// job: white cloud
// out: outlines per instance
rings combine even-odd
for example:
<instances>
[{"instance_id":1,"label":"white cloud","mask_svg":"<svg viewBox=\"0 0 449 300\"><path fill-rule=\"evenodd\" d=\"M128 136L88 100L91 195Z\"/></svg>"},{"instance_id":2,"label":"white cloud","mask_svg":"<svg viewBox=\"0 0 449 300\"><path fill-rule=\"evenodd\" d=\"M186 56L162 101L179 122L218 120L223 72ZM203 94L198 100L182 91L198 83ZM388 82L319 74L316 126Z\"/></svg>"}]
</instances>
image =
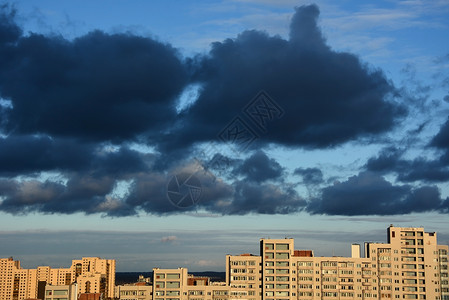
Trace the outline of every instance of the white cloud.
<instances>
[{"instance_id":1,"label":"white cloud","mask_svg":"<svg viewBox=\"0 0 449 300\"><path fill-rule=\"evenodd\" d=\"M178 240L178 238L177 237L172 235L173 236L170 236L162 237L161 240L162 243L172 243Z\"/></svg>"}]
</instances>

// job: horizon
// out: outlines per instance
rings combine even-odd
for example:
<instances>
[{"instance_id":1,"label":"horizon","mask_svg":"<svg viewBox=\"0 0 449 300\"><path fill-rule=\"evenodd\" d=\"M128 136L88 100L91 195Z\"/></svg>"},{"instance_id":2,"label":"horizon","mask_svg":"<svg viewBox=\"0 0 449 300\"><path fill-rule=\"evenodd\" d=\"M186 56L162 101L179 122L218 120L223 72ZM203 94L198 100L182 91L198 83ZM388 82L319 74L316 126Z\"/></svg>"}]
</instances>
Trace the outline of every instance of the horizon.
<instances>
[{"instance_id":1,"label":"horizon","mask_svg":"<svg viewBox=\"0 0 449 300\"><path fill-rule=\"evenodd\" d=\"M389 226L385 228L383 240L366 240L363 242L356 242L348 243L344 254L334 255L334 248L329 245L322 245L327 246L328 250L326 253L332 252L332 255L316 255L318 249L304 248L297 248L298 239L287 235L283 237L280 236L276 237L271 236L269 237L262 237L256 240L253 247L259 251L259 243L261 239L284 239L293 238L295 243L295 250L312 250L314 254L314 257L351 257L350 250L351 252L351 245L358 244L361 246L361 257L365 257L364 248L364 244L369 242L378 243L387 243L386 233ZM114 257L109 257L93 255L84 255L81 257L73 257L64 265L41 265L33 263L34 262L25 261L15 256L12 256L14 260L20 261L21 267L25 269L33 269L39 266L49 266L53 268L66 268L71 266L72 260L77 260L83 257L97 257L103 259L111 259L116 260L116 265L119 266L121 265L120 261ZM140 272L149 273L153 272L153 268L168 269L188 268L189 273L196 272L223 272L218 265L215 269L192 270L184 265L174 266L173 264L169 267L162 265L152 267L146 271L140 270L120 270L116 269L116 272L125 273L138 273ZM426 228L421 226L404 226L394 225L394 227L407 228L423 228L425 232L435 232L437 235L437 241L439 245L449 245L448 241L444 242L441 241L439 232L426 230ZM260 252L250 252L230 253L225 251L222 258L222 265L225 269L226 255L239 255L248 253L255 256L260 256ZM238 248L238 245L233 245L234 248ZM47 256L50 261L52 256ZM180 257L181 261L184 258ZM140 234L143 232L137 232Z\"/></svg>"}]
</instances>

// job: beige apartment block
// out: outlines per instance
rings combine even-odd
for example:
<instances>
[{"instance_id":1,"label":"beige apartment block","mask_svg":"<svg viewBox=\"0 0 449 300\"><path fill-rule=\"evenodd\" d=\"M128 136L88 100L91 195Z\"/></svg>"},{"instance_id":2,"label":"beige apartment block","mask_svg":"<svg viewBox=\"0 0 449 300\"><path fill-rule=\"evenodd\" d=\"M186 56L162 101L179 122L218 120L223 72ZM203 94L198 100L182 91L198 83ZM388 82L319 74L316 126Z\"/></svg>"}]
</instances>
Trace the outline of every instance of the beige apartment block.
<instances>
[{"instance_id":1,"label":"beige apartment block","mask_svg":"<svg viewBox=\"0 0 449 300\"><path fill-rule=\"evenodd\" d=\"M426 299L445 300L449 299L448 284L447 256L448 246L438 245L436 232L425 232L423 228L403 227L402 228L390 226L387 231L388 235L387 243L367 243L365 247L366 256L371 259L372 263L377 265L379 272L379 288L381 298L406 299Z\"/></svg>"},{"instance_id":2,"label":"beige apartment block","mask_svg":"<svg viewBox=\"0 0 449 300\"><path fill-rule=\"evenodd\" d=\"M66 285L46 285L45 290L45 298L42 300L77 300L78 298L78 292L77 285L75 282L74 284Z\"/></svg>"},{"instance_id":3,"label":"beige apartment block","mask_svg":"<svg viewBox=\"0 0 449 300\"><path fill-rule=\"evenodd\" d=\"M41 266L34 269L24 269L20 267L20 261L13 261L13 258L0 259L0 300L44 299L46 285L59 286L67 286L77 282L78 284L78 293L101 293L107 297L114 298L115 276L115 260L108 260L95 257L90 257L79 260L73 260L70 268L52 268L48 266Z\"/></svg>"},{"instance_id":4,"label":"beige apartment block","mask_svg":"<svg viewBox=\"0 0 449 300\"><path fill-rule=\"evenodd\" d=\"M153 298L153 286L151 285L131 284L127 284L125 285L120 285L115 287L115 297L116 299L125 300L152 300Z\"/></svg>"},{"instance_id":5,"label":"beige apartment block","mask_svg":"<svg viewBox=\"0 0 449 300\"><path fill-rule=\"evenodd\" d=\"M261 273L261 257L250 254L241 254L243 255L236 256L226 255L226 285L232 287L234 295L240 293L240 296L245 297L249 300L261 300L260 285L262 280Z\"/></svg>"},{"instance_id":6,"label":"beige apartment block","mask_svg":"<svg viewBox=\"0 0 449 300\"><path fill-rule=\"evenodd\" d=\"M230 286L223 283L212 283L206 278L193 277L189 275L186 268L172 269L161 269L155 268L153 271L153 300L211 300L248 299L249 295L251 295L252 288L247 288Z\"/></svg>"},{"instance_id":7,"label":"beige apartment block","mask_svg":"<svg viewBox=\"0 0 449 300\"><path fill-rule=\"evenodd\" d=\"M294 250L294 239L260 239L260 256L248 254L226 256L226 282L220 286L210 284L193 286L188 280L187 269L154 269L154 277L153 296L154 300L300 300L314 300L323 299L328 300L373 299L418 299L449 300L448 285L448 246L437 244L436 232L425 232L422 227L415 228L395 227L391 225L387 230L387 243L365 243L365 256L362 258L360 245L356 244L351 245L351 257L315 257L312 250Z\"/></svg>"}]
</instances>

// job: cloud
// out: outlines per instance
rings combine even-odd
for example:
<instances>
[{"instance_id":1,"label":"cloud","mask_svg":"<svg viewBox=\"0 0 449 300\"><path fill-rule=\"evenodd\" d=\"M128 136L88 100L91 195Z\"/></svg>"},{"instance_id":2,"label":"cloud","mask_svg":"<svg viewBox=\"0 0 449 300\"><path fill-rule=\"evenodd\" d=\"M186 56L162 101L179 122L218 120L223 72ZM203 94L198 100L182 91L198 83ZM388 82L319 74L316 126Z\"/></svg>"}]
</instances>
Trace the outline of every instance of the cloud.
<instances>
[{"instance_id":1,"label":"cloud","mask_svg":"<svg viewBox=\"0 0 449 300\"><path fill-rule=\"evenodd\" d=\"M106 175L106 174L119 176L147 170L152 161L152 155L148 154L143 154L137 151L129 149L126 145L112 151L105 149L104 145L92 143L81 143L71 139L67 139L51 138L47 136L21 136L12 136L5 138L0 138L0 174L6 176L11 176L24 175L46 171L59 171L64 172L79 171L77 172L86 171Z\"/></svg>"},{"instance_id":2,"label":"cloud","mask_svg":"<svg viewBox=\"0 0 449 300\"><path fill-rule=\"evenodd\" d=\"M302 176L302 180L305 185L311 184L316 185L321 183L324 181L323 178L323 174L321 170L317 168L297 168L294 170L294 174Z\"/></svg>"},{"instance_id":3,"label":"cloud","mask_svg":"<svg viewBox=\"0 0 449 300\"><path fill-rule=\"evenodd\" d=\"M392 147L387 147L389 148L382 149L377 157L373 157L369 158L367 162L366 167L369 171L375 171L379 172L390 171L395 169L399 167L403 170L403 166L398 166L401 165L400 159L403 153L403 150Z\"/></svg>"},{"instance_id":4,"label":"cloud","mask_svg":"<svg viewBox=\"0 0 449 300\"><path fill-rule=\"evenodd\" d=\"M188 81L187 71L176 49L169 45L158 41L129 34L110 34L100 31L95 31L70 41L60 36L46 36L34 33L24 36L13 21L14 14L6 12L4 7L0 19L0 50L5 58L0 61L0 94L2 98L10 100L12 104L12 109L2 110L7 119L4 131L10 134L47 134L52 136L65 137L102 141L106 140L121 141L134 138L148 131L154 133L169 126L176 116L174 102Z\"/></svg>"},{"instance_id":5,"label":"cloud","mask_svg":"<svg viewBox=\"0 0 449 300\"><path fill-rule=\"evenodd\" d=\"M272 179L273 180L279 179L282 175L283 169L277 161L273 159L268 157L263 151L258 151L248 158L239 166L234 169L234 174L244 175L247 180L253 181L259 183Z\"/></svg>"},{"instance_id":6,"label":"cloud","mask_svg":"<svg viewBox=\"0 0 449 300\"><path fill-rule=\"evenodd\" d=\"M381 71L370 68L361 62L358 57L350 53L334 51L326 44L320 29L317 24L319 11L317 7L313 5L296 8L290 28L290 39L286 40L278 36L270 36L263 32L254 30L241 32L236 38L214 43L208 55L191 58L190 64L194 74L193 80L202 85L202 91L197 100L179 122L181 130L171 133L169 141L166 136L161 136L161 145L165 150L181 147L204 141L217 139L217 135L234 117L238 116L260 90L265 90L285 112L282 118L271 120L267 132L260 136L257 146L272 143L291 146L327 148L361 137L376 135L390 130L400 118L406 114L405 108L391 100L394 88ZM198 126L204 129L198 132Z\"/></svg>"},{"instance_id":7,"label":"cloud","mask_svg":"<svg viewBox=\"0 0 449 300\"><path fill-rule=\"evenodd\" d=\"M357 175L350 177L347 181L334 183L334 185L327 187L322 190L321 198L315 199L308 205L307 210L313 214L344 215L348 216L359 215L391 215L406 214L416 212L423 212L436 211L440 210L443 202L441 198L439 189L435 186L431 186L413 187L409 185L394 185L381 176L371 172L362 172Z\"/></svg>"},{"instance_id":8,"label":"cloud","mask_svg":"<svg viewBox=\"0 0 449 300\"><path fill-rule=\"evenodd\" d=\"M404 182L448 180L449 171L437 165L449 160L403 159L404 150L390 147L367 161L366 171L343 182L322 188L324 172L317 168L296 168L294 174L301 176L304 184L321 188L320 196L308 203L294 188L297 183L290 183L284 167L267 153L269 147L320 149L333 147L366 138L374 139L391 130L407 113L405 106L396 102L397 90L382 71L363 63L355 54L334 51L328 44L318 24L320 11L316 5L297 7L291 20L289 39L255 30L244 31L235 38L213 43L209 53L182 59L174 46L154 39L126 33L112 34L97 30L69 41L60 36L31 33L25 35L15 21L15 11L6 5L1 7L0 26L0 211L16 214L26 214L31 212L70 214L78 212L118 217L142 214L162 215L200 212L223 215L268 214L289 214L305 210L315 214L385 214L440 210L445 208L437 188L430 186L394 185L383 178L382 174L393 172ZM256 136L244 159L229 157L219 151L204 165L192 159L204 143L214 143L221 147L220 134L237 116ZM167 192L169 179L174 175L193 175L200 183L201 198L197 204L180 209L170 201ZM176 110L181 94L190 86L198 86L198 97L180 111ZM282 112L275 119L269 107L261 107L253 97L265 89L270 102ZM432 141L431 146L447 151L448 130L447 122ZM267 128L258 127L248 112L255 112L266 121ZM46 172L57 173L61 180L47 179ZM151 148L155 151L138 151L132 144ZM218 161L227 161L223 166L212 164Z\"/></svg>"},{"instance_id":9,"label":"cloud","mask_svg":"<svg viewBox=\"0 0 449 300\"><path fill-rule=\"evenodd\" d=\"M172 243L178 240L178 238L177 237L172 235L173 236L168 236L161 238L161 242L164 243Z\"/></svg>"},{"instance_id":10,"label":"cloud","mask_svg":"<svg viewBox=\"0 0 449 300\"><path fill-rule=\"evenodd\" d=\"M432 139L431 144L433 146L440 148L449 150L449 118L441 127L439 131L436 136Z\"/></svg>"},{"instance_id":11,"label":"cloud","mask_svg":"<svg viewBox=\"0 0 449 300\"><path fill-rule=\"evenodd\" d=\"M262 184L242 181L238 181L233 184L235 191L232 201L216 204L211 209L216 212L221 212L222 214L241 215L250 213L265 214L286 214L298 212L302 210L307 203L298 195L296 191L290 188L268 183Z\"/></svg>"},{"instance_id":12,"label":"cloud","mask_svg":"<svg viewBox=\"0 0 449 300\"><path fill-rule=\"evenodd\" d=\"M388 147L381 150L378 156L369 158L365 166L368 171L379 172L384 174L389 173L393 173L397 175L397 179L403 182L416 182L420 181L431 182L444 182L449 180L449 161L445 161L445 154L438 159L430 159L419 157L412 159L404 159L403 156L405 152L403 149L399 149L395 147Z\"/></svg>"}]
</instances>

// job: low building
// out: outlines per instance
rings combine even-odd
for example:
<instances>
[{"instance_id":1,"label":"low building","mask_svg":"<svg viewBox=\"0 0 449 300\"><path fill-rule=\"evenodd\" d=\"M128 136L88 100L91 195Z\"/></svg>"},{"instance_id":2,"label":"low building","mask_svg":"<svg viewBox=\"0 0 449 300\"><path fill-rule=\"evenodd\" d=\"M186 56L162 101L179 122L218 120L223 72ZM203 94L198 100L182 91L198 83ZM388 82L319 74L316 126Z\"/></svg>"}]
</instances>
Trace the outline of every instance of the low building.
<instances>
[{"instance_id":1,"label":"low building","mask_svg":"<svg viewBox=\"0 0 449 300\"><path fill-rule=\"evenodd\" d=\"M149 285L143 285L138 283L136 284L120 285L115 287L115 297L116 299L125 300L152 300L153 298L153 286Z\"/></svg>"},{"instance_id":2,"label":"low building","mask_svg":"<svg viewBox=\"0 0 449 300\"><path fill-rule=\"evenodd\" d=\"M45 290L45 296L44 300L77 300L78 298L78 287L76 283L69 285L46 285Z\"/></svg>"}]
</instances>

